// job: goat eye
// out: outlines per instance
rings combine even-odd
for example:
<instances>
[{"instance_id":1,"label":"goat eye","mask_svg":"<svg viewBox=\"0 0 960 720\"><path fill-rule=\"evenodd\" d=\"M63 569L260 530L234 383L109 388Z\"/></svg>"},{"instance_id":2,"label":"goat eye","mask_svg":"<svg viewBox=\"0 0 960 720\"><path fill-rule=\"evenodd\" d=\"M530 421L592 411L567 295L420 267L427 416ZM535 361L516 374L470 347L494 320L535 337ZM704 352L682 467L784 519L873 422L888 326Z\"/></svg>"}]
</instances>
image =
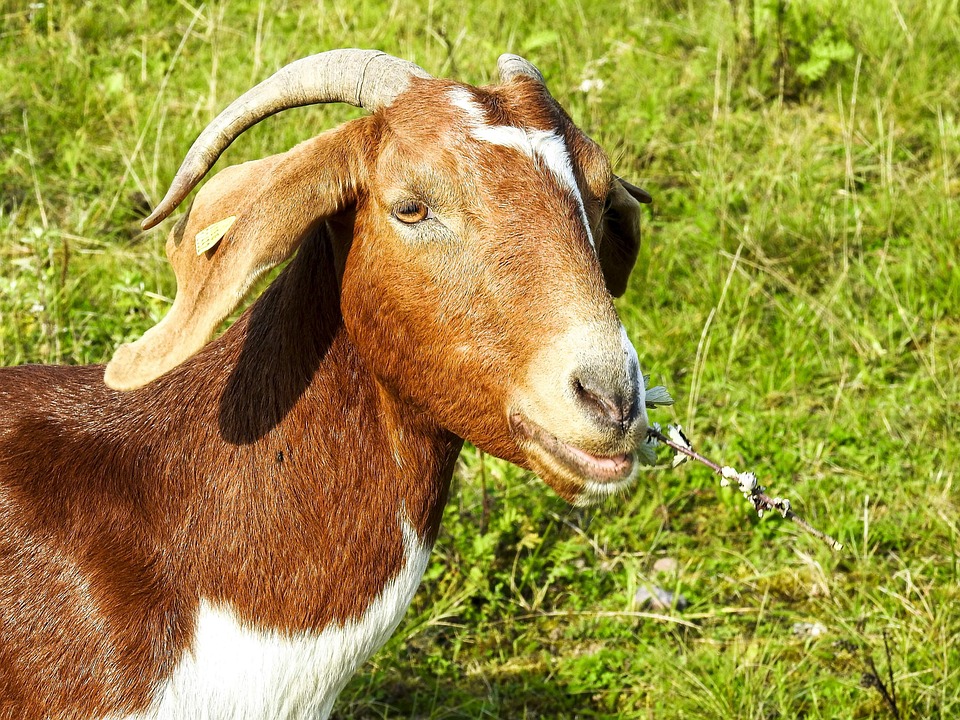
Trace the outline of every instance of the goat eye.
<instances>
[{"instance_id":1,"label":"goat eye","mask_svg":"<svg viewBox=\"0 0 960 720\"><path fill-rule=\"evenodd\" d=\"M400 221L407 224L413 224L435 216L427 205L417 200L405 200L394 206L393 213L394 217Z\"/></svg>"}]
</instances>

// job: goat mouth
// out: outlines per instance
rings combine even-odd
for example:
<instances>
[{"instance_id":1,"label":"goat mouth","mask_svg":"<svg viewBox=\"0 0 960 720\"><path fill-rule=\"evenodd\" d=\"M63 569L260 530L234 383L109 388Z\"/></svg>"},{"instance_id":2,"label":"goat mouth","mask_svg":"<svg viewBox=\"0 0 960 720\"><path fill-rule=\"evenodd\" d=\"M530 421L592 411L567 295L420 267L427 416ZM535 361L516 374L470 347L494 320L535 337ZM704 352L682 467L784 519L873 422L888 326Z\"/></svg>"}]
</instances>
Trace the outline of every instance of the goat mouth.
<instances>
[{"instance_id":1,"label":"goat mouth","mask_svg":"<svg viewBox=\"0 0 960 720\"><path fill-rule=\"evenodd\" d=\"M632 481L636 464L634 454L630 452L612 455L595 455L571 444L561 440L519 413L513 413L510 417L510 426L515 433L541 453L546 454L552 462L584 481L613 488L624 486Z\"/></svg>"}]
</instances>

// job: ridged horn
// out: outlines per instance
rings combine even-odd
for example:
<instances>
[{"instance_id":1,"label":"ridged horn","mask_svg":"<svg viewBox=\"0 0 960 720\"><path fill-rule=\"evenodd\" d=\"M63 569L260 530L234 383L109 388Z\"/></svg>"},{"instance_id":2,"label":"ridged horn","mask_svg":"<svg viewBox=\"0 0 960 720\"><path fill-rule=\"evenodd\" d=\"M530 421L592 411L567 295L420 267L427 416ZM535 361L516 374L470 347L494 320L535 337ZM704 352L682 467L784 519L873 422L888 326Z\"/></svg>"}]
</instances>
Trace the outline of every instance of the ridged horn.
<instances>
[{"instance_id":1,"label":"ridged horn","mask_svg":"<svg viewBox=\"0 0 960 720\"><path fill-rule=\"evenodd\" d=\"M405 91L412 77L430 78L429 74L415 64L375 50L344 49L324 52L292 62L236 99L211 122L192 145L161 202L141 224L144 230L154 227L174 210L211 168L225 149L243 132L267 117L287 109L320 103L343 102L375 112L390 105L396 97Z\"/></svg>"},{"instance_id":2,"label":"ridged horn","mask_svg":"<svg viewBox=\"0 0 960 720\"><path fill-rule=\"evenodd\" d=\"M540 71L531 63L518 55L506 53L501 55L498 59L497 65L501 82L506 83L521 75L530 77L545 85L544 79Z\"/></svg>"}]
</instances>

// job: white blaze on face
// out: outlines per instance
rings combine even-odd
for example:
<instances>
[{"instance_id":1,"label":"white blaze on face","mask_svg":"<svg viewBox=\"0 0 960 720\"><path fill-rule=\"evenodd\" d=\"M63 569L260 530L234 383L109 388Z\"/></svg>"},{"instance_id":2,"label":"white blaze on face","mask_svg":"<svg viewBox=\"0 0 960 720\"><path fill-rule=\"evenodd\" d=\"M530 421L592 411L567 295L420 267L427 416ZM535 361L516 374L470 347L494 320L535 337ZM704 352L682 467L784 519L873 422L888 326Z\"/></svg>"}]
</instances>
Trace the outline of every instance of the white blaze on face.
<instances>
[{"instance_id":1,"label":"white blaze on face","mask_svg":"<svg viewBox=\"0 0 960 720\"><path fill-rule=\"evenodd\" d=\"M563 188L570 192L577 206L590 245L595 249L595 245L579 188L574 175L572 163L563 138L558 132L509 126L489 125L483 111L466 88L456 88L449 91L448 95L453 105L462 110L467 116L472 137L480 141L516 150L545 166L557 180Z\"/></svg>"}]
</instances>

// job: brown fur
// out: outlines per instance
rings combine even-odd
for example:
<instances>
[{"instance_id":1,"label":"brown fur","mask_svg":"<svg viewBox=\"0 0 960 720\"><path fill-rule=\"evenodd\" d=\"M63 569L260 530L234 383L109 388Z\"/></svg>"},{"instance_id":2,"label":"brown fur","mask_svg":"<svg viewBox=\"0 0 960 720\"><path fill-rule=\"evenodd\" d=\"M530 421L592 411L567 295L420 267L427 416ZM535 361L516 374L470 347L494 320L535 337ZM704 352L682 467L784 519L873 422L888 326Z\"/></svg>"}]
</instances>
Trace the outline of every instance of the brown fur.
<instances>
[{"instance_id":1,"label":"brown fur","mask_svg":"<svg viewBox=\"0 0 960 720\"><path fill-rule=\"evenodd\" d=\"M623 217L604 225L602 207L613 184L607 160L535 83L522 79L476 96L500 123L563 129L605 264L606 281L569 198L526 160L456 136L457 114L443 98L444 81L414 80L408 100L307 142L287 153L226 170L201 190L187 219L174 229L168 250L178 276L178 304L155 336L166 375L126 393L105 387L102 367L20 367L0 371L0 718L85 718L143 710L189 644L200 598L229 606L251 626L296 633L359 617L403 563L402 537L395 521L401 506L427 544L436 537L455 458L465 437L498 456L529 466L503 411L542 338L558 333L571 321L617 322L605 285L622 290L640 239L628 200L616 194ZM413 189L451 224L449 238L416 244L398 234L389 209ZM226 333L194 355L258 274L300 248L299 252L277 281ZM233 213L238 221L217 249L197 259L191 244L196 231ZM568 498L578 490L569 479L548 478ZM610 243L627 246L626 252L605 250Z\"/></svg>"},{"instance_id":2,"label":"brown fur","mask_svg":"<svg viewBox=\"0 0 960 720\"><path fill-rule=\"evenodd\" d=\"M422 414L404 409L372 381L336 313L336 287L326 232L313 235L283 276L225 335L161 381L127 394L106 389L100 381L101 368L13 368L0 373L3 416L9 419L0 442L0 617L4 621L0 652L0 717L84 717L143 709L188 642L200 597L227 604L253 625L291 631L321 629L331 622L357 618L403 562L402 539L394 521L402 503L419 534L430 542L435 538L460 440Z\"/></svg>"}]
</instances>

